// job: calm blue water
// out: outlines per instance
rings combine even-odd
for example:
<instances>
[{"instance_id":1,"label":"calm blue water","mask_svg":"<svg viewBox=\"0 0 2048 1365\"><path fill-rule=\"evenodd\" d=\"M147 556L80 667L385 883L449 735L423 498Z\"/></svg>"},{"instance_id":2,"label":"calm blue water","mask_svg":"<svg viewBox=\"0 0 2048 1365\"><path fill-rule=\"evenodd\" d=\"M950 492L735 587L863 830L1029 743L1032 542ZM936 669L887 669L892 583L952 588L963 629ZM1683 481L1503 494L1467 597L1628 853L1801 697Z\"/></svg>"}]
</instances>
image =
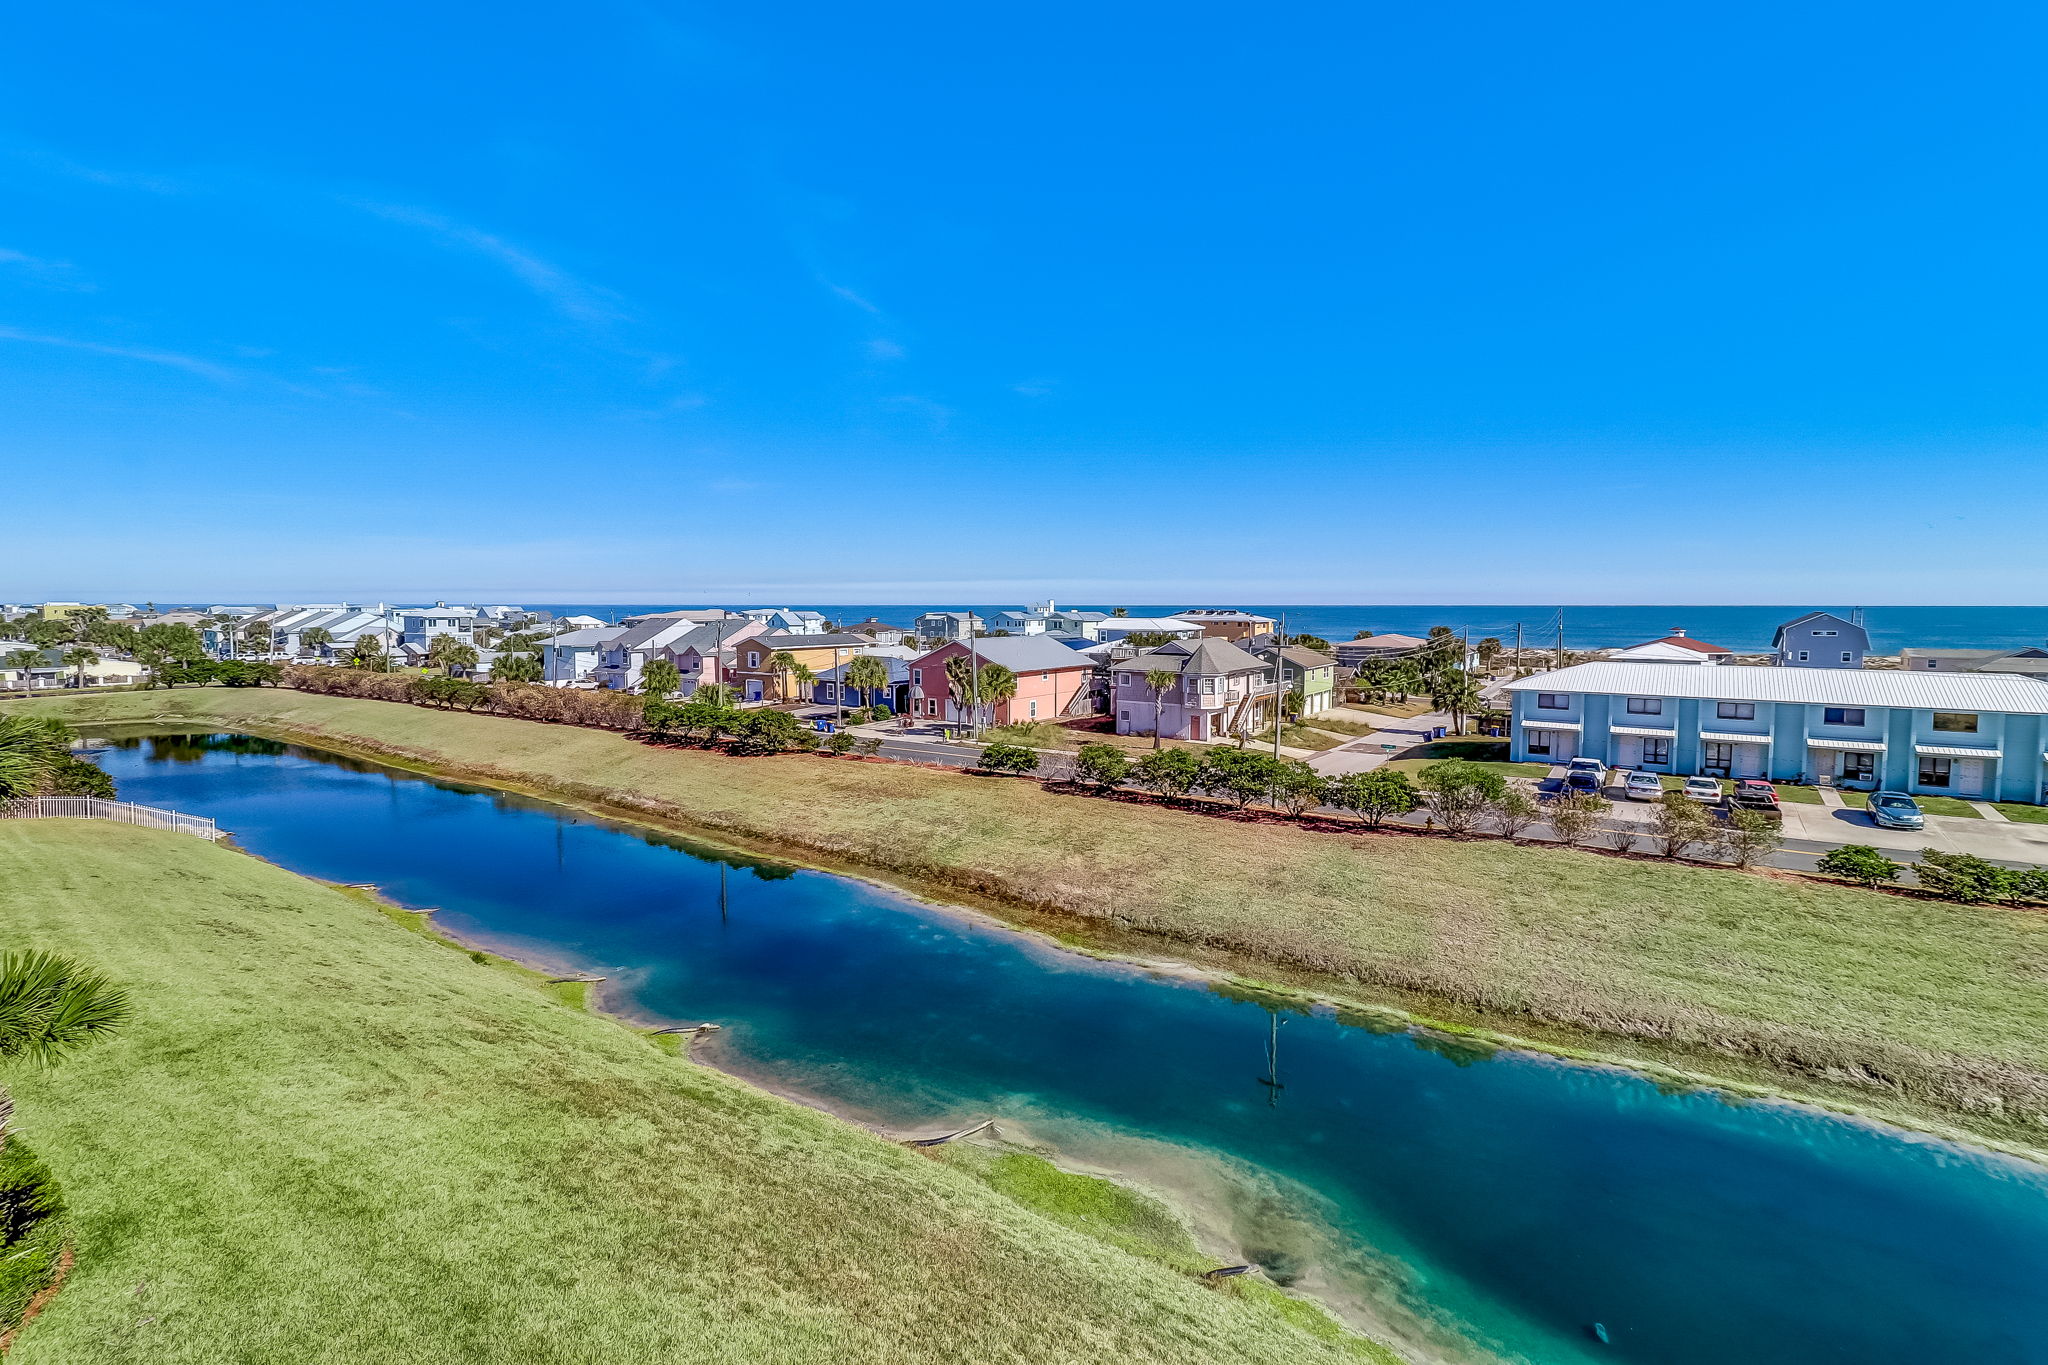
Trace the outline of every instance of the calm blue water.
<instances>
[{"instance_id":1,"label":"calm blue water","mask_svg":"<svg viewBox=\"0 0 2048 1365\"><path fill-rule=\"evenodd\" d=\"M1026 937L852 881L716 851L530 802L264 742L216 739L136 741L103 757L124 797L216 817L254 852L315 878L375 884L463 937L613 977L635 1010L679 1022L723 1021L713 1059L867 1117L928 1131L993 1115L1082 1157L1129 1166L1185 1189L1277 1274L1346 1304L1367 1303L1419 1356L1559 1363L1961 1365L2048 1362L2048 1170L1790 1107L1667 1094L1629 1075L1406 1034L1324 1013L1281 1012L1195 984L1063 954ZM1268 1041L1278 1016L1278 1089L1268 1085ZM1591 1322L1607 1324L1612 1345L1592 1341Z\"/></svg>"},{"instance_id":2,"label":"calm blue water","mask_svg":"<svg viewBox=\"0 0 2048 1365\"><path fill-rule=\"evenodd\" d=\"M1512 644L1518 622L1530 647L1551 647L1557 640L1559 607L1535 605L1278 606L1230 602L1200 603L1184 601L1170 604L1061 604L1107 611L1114 605L1128 605L1132 615L1155 615L1199 605L1236 606L1274 616L1285 613L1290 631L1316 635L1335 642L1352 638L1358 629L1422 636L1435 624L1469 631L1475 640L1492 634ZM1706 641L1744 652L1768 650L1775 626L1814 609L1848 613L1848 605L1815 604L1807 606L1579 606L1563 608L1565 644L1574 649L1621 647L1660 638L1677 626ZM1938 648L1995 648L2048 643L2048 607L1920 606L1864 607L1874 651L1891 654L1906 646ZM821 605L791 602L773 604L818 610L841 623L873 617L907 626L920 612L971 609L983 614L1023 604ZM688 604L596 604L548 606L557 615L588 614L605 619Z\"/></svg>"}]
</instances>

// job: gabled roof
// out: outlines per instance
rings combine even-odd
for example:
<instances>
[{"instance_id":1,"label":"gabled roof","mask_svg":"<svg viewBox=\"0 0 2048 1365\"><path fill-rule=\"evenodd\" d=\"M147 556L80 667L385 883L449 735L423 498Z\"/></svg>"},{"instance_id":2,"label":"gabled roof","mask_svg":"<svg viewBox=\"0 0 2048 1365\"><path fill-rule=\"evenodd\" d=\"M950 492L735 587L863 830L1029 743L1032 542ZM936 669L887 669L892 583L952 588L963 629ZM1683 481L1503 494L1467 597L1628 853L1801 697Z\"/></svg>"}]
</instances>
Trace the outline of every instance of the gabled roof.
<instances>
[{"instance_id":1,"label":"gabled roof","mask_svg":"<svg viewBox=\"0 0 2048 1365\"><path fill-rule=\"evenodd\" d=\"M985 662L998 663L1017 673L1093 667L1092 661L1065 645L1044 635L981 637L972 641L972 652ZM926 654L963 649L969 642L954 641Z\"/></svg>"},{"instance_id":2,"label":"gabled roof","mask_svg":"<svg viewBox=\"0 0 2048 1365\"><path fill-rule=\"evenodd\" d=\"M1837 614L1823 610L1817 610L1806 613L1780 625L1774 630L1773 641L1774 647L1781 641L1785 633L1795 627L1820 619L1825 619L1837 622L1841 626L1859 630L1864 629L1855 623Z\"/></svg>"},{"instance_id":3,"label":"gabled roof","mask_svg":"<svg viewBox=\"0 0 2048 1365\"><path fill-rule=\"evenodd\" d=\"M1656 646L1667 646L1686 650L1706 655L1730 655L1735 651L1681 634L1671 634L1656 640L1628 647L1629 650L1646 649Z\"/></svg>"},{"instance_id":4,"label":"gabled roof","mask_svg":"<svg viewBox=\"0 0 2048 1365\"><path fill-rule=\"evenodd\" d=\"M1266 670L1269 664L1230 642L1215 638L1205 638L1198 640L1173 642L1148 653L1114 663L1118 671L1144 672L1157 670L1200 675L1217 675Z\"/></svg>"},{"instance_id":5,"label":"gabled roof","mask_svg":"<svg viewBox=\"0 0 2048 1365\"><path fill-rule=\"evenodd\" d=\"M1397 633L1382 633L1365 638L1342 642L1336 647L1341 649L1347 645L1362 648L1382 649L1386 648L1403 649L1422 648L1430 643L1428 639Z\"/></svg>"},{"instance_id":6,"label":"gabled roof","mask_svg":"<svg viewBox=\"0 0 2048 1365\"><path fill-rule=\"evenodd\" d=\"M757 647L764 647L770 651L846 647L872 647L873 641L863 636L840 633L797 634L793 633L770 633L752 637L746 642Z\"/></svg>"},{"instance_id":7,"label":"gabled roof","mask_svg":"<svg viewBox=\"0 0 2048 1365\"><path fill-rule=\"evenodd\" d=\"M1258 622L1267 622L1275 619L1239 609L1217 609L1197 608L1175 612L1176 616L1193 619L1221 621Z\"/></svg>"},{"instance_id":8,"label":"gabled roof","mask_svg":"<svg viewBox=\"0 0 2048 1365\"><path fill-rule=\"evenodd\" d=\"M1802 668L1724 664L1709 668L1689 664L1608 661L1581 664L1512 681L1505 690L1641 696L2048 715L2048 681L2016 673Z\"/></svg>"},{"instance_id":9,"label":"gabled roof","mask_svg":"<svg viewBox=\"0 0 2048 1365\"><path fill-rule=\"evenodd\" d=\"M1336 660L1306 647L1289 645L1281 648L1278 652L1288 662L1302 668L1334 667ZM1260 658L1268 657L1272 651L1268 648L1260 651Z\"/></svg>"}]
</instances>

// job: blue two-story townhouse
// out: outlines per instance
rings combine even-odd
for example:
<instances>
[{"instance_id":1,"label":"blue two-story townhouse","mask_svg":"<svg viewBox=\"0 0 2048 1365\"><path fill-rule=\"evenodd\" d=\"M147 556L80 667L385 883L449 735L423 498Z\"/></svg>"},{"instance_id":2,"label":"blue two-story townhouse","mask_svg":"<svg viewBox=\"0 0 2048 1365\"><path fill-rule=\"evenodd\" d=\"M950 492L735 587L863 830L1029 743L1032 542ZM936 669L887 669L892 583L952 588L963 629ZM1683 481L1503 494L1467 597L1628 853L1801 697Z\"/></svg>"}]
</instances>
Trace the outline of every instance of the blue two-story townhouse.
<instances>
[{"instance_id":1,"label":"blue two-story townhouse","mask_svg":"<svg viewBox=\"0 0 2048 1365\"><path fill-rule=\"evenodd\" d=\"M1508 683L1512 699L1511 756L1515 761L1561 763L1581 754L1614 766L1678 775L1751 777L2048 805L2048 680L2017 674L1946 674L1882 670L1591 662Z\"/></svg>"}]
</instances>

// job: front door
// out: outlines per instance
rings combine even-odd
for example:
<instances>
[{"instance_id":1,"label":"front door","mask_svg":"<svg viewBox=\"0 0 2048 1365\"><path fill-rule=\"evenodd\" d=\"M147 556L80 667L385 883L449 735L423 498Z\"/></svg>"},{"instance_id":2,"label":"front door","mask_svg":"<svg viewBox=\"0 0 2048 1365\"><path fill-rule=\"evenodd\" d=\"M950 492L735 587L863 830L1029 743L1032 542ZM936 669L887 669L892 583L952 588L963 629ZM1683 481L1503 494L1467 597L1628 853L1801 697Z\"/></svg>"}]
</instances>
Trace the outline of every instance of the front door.
<instances>
[{"instance_id":1,"label":"front door","mask_svg":"<svg viewBox=\"0 0 2048 1365\"><path fill-rule=\"evenodd\" d=\"M1982 798L1986 793L1987 761L1980 759L1965 759L1957 762L1954 767L1954 785L1957 795L1968 798Z\"/></svg>"},{"instance_id":2,"label":"front door","mask_svg":"<svg viewBox=\"0 0 2048 1365\"><path fill-rule=\"evenodd\" d=\"M1188 716L1188 735L1190 739L1199 741L1207 738L1204 725L1205 717L1199 713Z\"/></svg>"}]
</instances>

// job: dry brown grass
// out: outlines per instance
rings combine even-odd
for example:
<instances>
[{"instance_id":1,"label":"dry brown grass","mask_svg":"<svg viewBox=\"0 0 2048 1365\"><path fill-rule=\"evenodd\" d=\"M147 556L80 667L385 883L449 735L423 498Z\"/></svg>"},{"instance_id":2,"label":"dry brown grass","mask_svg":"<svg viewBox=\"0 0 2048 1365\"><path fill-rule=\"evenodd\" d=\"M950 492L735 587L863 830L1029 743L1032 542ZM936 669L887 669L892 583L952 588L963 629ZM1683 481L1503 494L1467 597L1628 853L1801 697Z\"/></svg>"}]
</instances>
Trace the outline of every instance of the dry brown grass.
<instances>
[{"instance_id":1,"label":"dry brown grass","mask_svg":"<svg viewBox=\"0 0 2048 1365\"><path fill-rule=\"evenodd\" d=\"M1022 781L804 756L752 760L641 745L615 734L285 692L201 689L31 703L81 720L161 717L313 737L404 757L441 769L758 839L1094 925L1098 934L1163 939L1187 957L1265 963L1264 973L1359 998L1400 1000L1438 1015L1647 1055L1719 1058L1715 1068L1739 1076L1752 1063L1817 1093L1860 1093L1904 1116L1941 1116L2009 1139L2048 1121L2048 920L2029 912L1907 899L1793 878L1663 864L1578 851L1224 819L1137 800L1085 798Z\"/></svg>"}]
</instances>

